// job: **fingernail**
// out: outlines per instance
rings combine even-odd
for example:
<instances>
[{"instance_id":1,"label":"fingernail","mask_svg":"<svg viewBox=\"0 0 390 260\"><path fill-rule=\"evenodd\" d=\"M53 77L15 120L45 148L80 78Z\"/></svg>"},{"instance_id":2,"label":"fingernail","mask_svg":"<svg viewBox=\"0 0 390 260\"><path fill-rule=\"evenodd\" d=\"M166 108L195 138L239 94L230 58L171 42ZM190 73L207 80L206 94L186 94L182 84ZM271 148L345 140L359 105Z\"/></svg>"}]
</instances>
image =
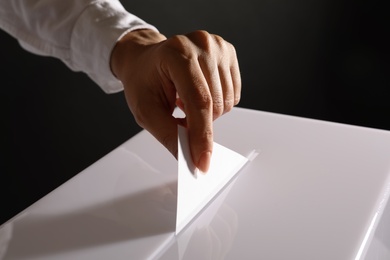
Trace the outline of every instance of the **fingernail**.
<instances>
[{"instance_id":1,"label":"fingernail","mask_svg":"<svg viewBox=\"0 0 390 260\"><path fill-rule=\"evenodd\" d=\"M198 169L204 174L206 174L209 168L210 164L211 156L211 152L203 152L200 157L198 163Z\"/></svg>"}]
</instances>

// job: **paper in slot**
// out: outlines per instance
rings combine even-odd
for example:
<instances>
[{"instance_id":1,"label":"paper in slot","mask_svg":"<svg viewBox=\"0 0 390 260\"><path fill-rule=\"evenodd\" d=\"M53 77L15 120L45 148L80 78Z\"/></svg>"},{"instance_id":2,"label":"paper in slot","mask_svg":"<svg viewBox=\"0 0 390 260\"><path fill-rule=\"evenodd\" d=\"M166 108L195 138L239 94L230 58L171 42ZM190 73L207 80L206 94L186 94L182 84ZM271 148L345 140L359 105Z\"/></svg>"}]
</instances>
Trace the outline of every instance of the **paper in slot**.
<instances>
[{"instance_id":1,"label":"paper in slot","mask_svg":"<svg viewBox=\"0 0 390 260\"><path fill-rule=\"evenodd\" d=\"M192 161L190 152L187 132L186 128L179 126L178 129L178 188L176 223L176 234L180 233L192 220L223 188L247 162L247 158L225 147L214 142L213 147L213 151L210 164L210 168L206 174L199 173Z\"/></svg>"}]
</instances>

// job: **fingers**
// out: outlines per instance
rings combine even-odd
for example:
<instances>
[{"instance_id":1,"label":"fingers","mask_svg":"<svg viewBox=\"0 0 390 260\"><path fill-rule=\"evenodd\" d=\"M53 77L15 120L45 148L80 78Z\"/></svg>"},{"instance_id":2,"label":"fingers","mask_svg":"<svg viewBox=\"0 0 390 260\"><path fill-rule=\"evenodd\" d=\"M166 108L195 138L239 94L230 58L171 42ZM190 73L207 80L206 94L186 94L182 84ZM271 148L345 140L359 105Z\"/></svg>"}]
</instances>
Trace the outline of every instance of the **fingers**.
<instances>
[{"instance_id":1,"label":"fingers","mask_svg":"<svg viewBox=\"0 0 390 260\"><path fill-rule=\"evenodd\" d=\"M218 36L210 34L204 31L198 31L185 35L176 35L166 40L154 32L140 30L128 33L128 36L123 37L112 56L112 68L114 72L124 85L125 94L130 108L138 124L147 130L159 140L173 155L177 156L177 124L185 125L188 129L191 153L194 164L203 172L207 172L213 147L213 121L230 110L239 102L241 89L241 79L235 50L233 46ZM186 113L186 119L177 119L172 116L173 108L177 105Z\"/></svg>"},{"instance_id":2,"label":"fingers","mask_svg":"<svg viewBox=\"0 0 390 260\"><path fill-rule=\"evenodd\" d=\"M206 78L212 99L213 117L214 120L223 114L230 111L234 105L238 104L240 98L241 86L241 81L238 64L236 53L233 45L227 42L221 37L217 35L213 35L203 31L197 31L187 35L192 42L199 50L198 61L202 69L203 76Z\"/></svg>"},{"instance_id":3,"label":"fingers","mask_svg":"<svg viewBox=\"0 0 390 260\"><path fill-rule=\"evenodd\" d=\"M231 110L235 104L234 100L235 98L235 93L234 86L230 69L228 66L222 66L224 67L220 69L220 73L221 83L223 87L222 89L223 93L223 106L222 113L218 115L215 119Z\"/></svg>"},{"instance_id":4,"label":"fingers","mask_svg":"<svg viewBox=\"0 0 390 260\"><path fill-rule=\"evenodd\" d=\"M230 51L231 51L234 58L231 61L230 68L230 72L233 86L234 98L234 106L238 104L240 100L241 96L241 78L240 74L239 65L235 49L231 44L230 46Z\"/></svg>"},{"instance_id":5,"label":"fingers","mask_svg":"<svg viewBox=\"0 0 390 260\"><path fill-rule=\"evenodd\" d=\"M185 112L186 116L186 124L188 131L191 155L192 155L192 159L197 168L206 173L209 167L213 144L213 132L212 125L213 119L212 98L207 81L198 62L193 60L184 59L179 59L174 62L170 62L169 73L176 72L172 80L178 92L180 98L179 104Z\"/></svg>"},{"instance_id":6,"label":"fingers","mask_svg":"<svg viewBox=\"0 0 390 260\"><path fill-rule=\"evenodd\" d=\"M207 172L209 165L212 151L213 137L213 133L212 122L223 114L231 110L233 106L237 104L240 97L241 83L237 59L233 46L225 41L220 37L215 35L211 35L206 32L200 31L183 36L175 37L167 41L175 51L170 55L170 60L166 73L175 85L180 97L178 104L181 109L185 111L191 151L194 163L202 172Z\"/></svg>"}]
</instances>

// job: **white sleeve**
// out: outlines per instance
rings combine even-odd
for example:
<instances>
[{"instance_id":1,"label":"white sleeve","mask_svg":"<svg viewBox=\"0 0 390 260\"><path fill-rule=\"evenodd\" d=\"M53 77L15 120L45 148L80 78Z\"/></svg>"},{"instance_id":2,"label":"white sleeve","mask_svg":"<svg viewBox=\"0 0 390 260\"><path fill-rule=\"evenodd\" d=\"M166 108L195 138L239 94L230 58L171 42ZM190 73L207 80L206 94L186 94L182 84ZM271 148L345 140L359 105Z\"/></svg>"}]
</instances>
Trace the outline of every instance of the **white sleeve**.
<instances>
[{"instance_id":1,"label":"white sleeve","mask_svg":"<svg viewBox=\"0 0 390 260\"><path fill-rule=\"evenodd\" d=\"M123 84L115 78L110 69L110 56L115 43L127 32L139 29L151 29L157 31L157 29L134 15L127 12L118 0L0 0L0 28L7 32L18 40L23 48L36 54L55 57L61 59L71 70L84 72L107 93L113 93L123 90Z\"/></svg>"}]
</instances>

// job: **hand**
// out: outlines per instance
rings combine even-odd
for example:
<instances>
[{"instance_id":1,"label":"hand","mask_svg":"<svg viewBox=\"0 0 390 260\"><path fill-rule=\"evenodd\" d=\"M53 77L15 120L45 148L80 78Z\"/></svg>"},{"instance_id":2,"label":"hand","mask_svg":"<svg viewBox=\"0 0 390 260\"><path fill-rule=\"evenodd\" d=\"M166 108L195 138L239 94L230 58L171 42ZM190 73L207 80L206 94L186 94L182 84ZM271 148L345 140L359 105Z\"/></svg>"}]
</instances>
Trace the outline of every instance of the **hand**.
<instances>
[{"instance_id":1,"label":"hand","mask_svg":"<svg viewBox=\"0 0 390 260\"><path fill-rule=\"evenodd\" d=\"M147 130L177 158L177 123L186 126L188 130L191 154L194 163L203 173L208 171L213 145L213 121L230 110L239 102L241 91L241 81L238 63L234 47L219 36L202 31L197 31L184 35L177 35L167 39L163 35L151 30L137 30L127 34L116 44L111 57L111 67L114 74L123 83L125 96L129 107L139 125ZM186 119L179 119L172 116L173 110L178 105L186 115Z\"/></svg>"}]
</instances>

